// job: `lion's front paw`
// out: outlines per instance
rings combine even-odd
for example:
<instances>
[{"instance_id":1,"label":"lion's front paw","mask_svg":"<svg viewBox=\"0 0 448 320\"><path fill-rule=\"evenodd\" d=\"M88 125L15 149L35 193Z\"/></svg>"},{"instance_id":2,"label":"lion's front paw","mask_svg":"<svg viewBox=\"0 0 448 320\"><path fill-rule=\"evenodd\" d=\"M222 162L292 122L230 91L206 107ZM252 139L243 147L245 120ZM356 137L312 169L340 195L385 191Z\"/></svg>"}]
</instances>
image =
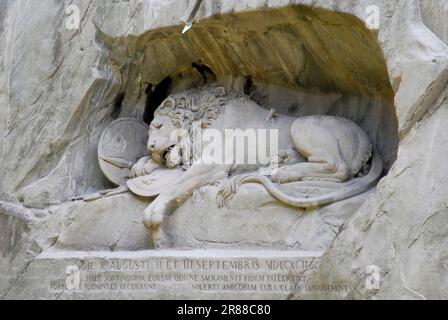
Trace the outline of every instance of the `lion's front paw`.
<instances>
[{"instance_id":1,"label":"lion's front paw","mask_svg":"<svg viewBox=\"0 0 448 320\"><path fill-rule=\"evenodd\" d=\"M131 178L136 178L145 175L144 170L144 166L141 164L135 164L131 169Z\"/></svg>"},{"instance_id":2,"label":"lion's front paw","mask_svg":"<svg viewBox=\"0 0 448 320\"><path fill-rule=\"evenodd\" d=\"M131 178L135 178L146 175L147 166L152 162L150 157L145 157L141 159L133 166L132 167L130 171L131 175Z\"/></svg>"},{"instance_id":3,"label":"lion's front paw","mask_svg":"<svg viewBox=\"0 0 448 320\"><path fill-rule=\"evenodd\" d=\"M217 202L218 208L222 208L226 206L228 202L229 196L228 188L224 185L218 190L217 197Z\"/></svg>"},{"instance_id":4,"label":"lion's front paw","mask_svg":"<svg viewBox=\"0 0 448 320\"><path fill-rule=\"evenodd\" d=\"M148 161L142 168L142 175L149 175L155 171L157 169L161 167L161 166L151 161Z\"/></svg>"},{"instance_id":5,"label":"lion's front paw","mask_svg":"<svg viewBox=\"0 0 448 320\"><path fill-rule=\"evenodd\" d=\"M144 224L146 228L150 230L159 229L164 219L166 211L167 211L167 206L162 203L157 203L157 199L145 210L144 215Z\"/></svg>"},{"instance_id":6,"label":"lion's front paw","mask_svg":"<svg viewBox=\"0 0 448 320\"><path fill-rule=\"evenodd\" d=\"M222 185L218 191L217 198L217 203L219 208L222 208L228 205L234 194L236 194L238 186L239 186L240 180L236 178L234 178L230 180L222 184Z\"/></svg>"},{"instance_id":7,"label":"lion's front paw","mask_svg":"<svg viewBox=\"0 0 448 320\"><path fill-rule=\"evenodd\" d=\"M166 248L170 246L169 242L169 238L162 228L162 224L166 215L168 214L168 206L163 202L155 200L145 211L144 214L144 224L150 233L153 241L154 248L157 249Z\"/></svg>"}]
</instances>

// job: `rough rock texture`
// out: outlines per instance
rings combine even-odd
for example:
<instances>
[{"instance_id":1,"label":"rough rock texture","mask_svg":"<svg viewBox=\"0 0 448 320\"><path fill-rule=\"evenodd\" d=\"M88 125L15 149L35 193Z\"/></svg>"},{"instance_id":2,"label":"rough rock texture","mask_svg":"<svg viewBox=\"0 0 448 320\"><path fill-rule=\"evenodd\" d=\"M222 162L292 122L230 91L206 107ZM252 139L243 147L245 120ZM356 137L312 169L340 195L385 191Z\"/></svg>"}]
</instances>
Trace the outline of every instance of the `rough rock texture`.
<instances>
[{"instance_id":1,"label":"rough rock texture","mask_svg":"<svg viewBox=\"0 0 448 320\"><path fill-rule=\"evenodd\" d=\"M53 248L57 250L59 249L79 251L85 250L90 251L98 251L103 250L107 251L134 250L143 250L151 248L151 244L149 234L142 224L142 213L148 203L128 194L125 194L87 203L81 201L76 203L63 205L55 211L49 223L46 223L47 228L55 228L58 232L59 236Z\"/></svg>"},{"instance_id":2,"label":"rough rock texture","mask_svg":"<svg viewBox=\"0 0 448 320\"><path fill-rule=\"evenodd\" d=\"M448 152L448 135L445 124L448 114L448 99L435 113L427 117L403 139L399 158L388 175L378 187L378 194L370 199L347 225L338 237L324 259L318 278L324 281L346 280L352 289L346 298L407 299L437 299L446 298L448 294L448 281L446 274L448 263L448 201L446 196L448 167L445 160ZM377 265L381 271L381 286L379 290L365 290L366 268L371 265Z\"/></svg>"},{"instance_id":3,"label":"rough rock texture","mask_svg":"<svg viewBox=\"0 0 448 320\"><path fill-rule=\"evenodd\" d=\"M13 286L18 277L25 271L28 264L35 256L42 252L42 248L35 241L31 233L30 228L26 222L12 216L8 216L4 214L0 214L0 250L1 254L0 265L0 297L4 297Z\"/></svg>"},{"instance_id":4,"label":"rough rock texture","mask_svg":"<svg viewBox=\"0 0 448 320\"><path fill-rule=\"evenodd\" d=\"M65 4L51 1L39 4L28 1L9 1L3 19L4 31L1 36L4 76L1 98L6 111L0 115L0 129L5 133L0 142L2 158L0 192L17 198L28 207L43 208L95 190L110 187L96 164L96 148L100 134L108 123L120 116L143 117L148 87L155 88L166 77L173 77L173 91L202 83L203 77L191 63L204 64L214 72L212 79L240 89L245 88L261 103L270 90L264 83L308 92L313 95L342 94L341 99L325 109L319 99L290 102L295 95L285 94L287 99L264 102L266 108L274 107L300 115L320 112L343 115L359 123L378 144L387 163L391 164L396 158L396 122L392 101L392 94L381 52L374 37L359 20L348 14L304 7L281 8L276 11L255 11L251 9L283 6L289 3L272 1L268 4L258 1L248 3L249 8L237 2L205 2L200 14L205 17L219 13L230 13L225 18L213 17L201 22L183 37L179 37L180 24L191 1L145 2L136 1L113 3L97 1L73 1L80 8L81 20L80 30L66 30ZM42 41L34 35L34 30L40 30L47 40ZM251 77L254 86L246 86L245 77ZM30 47L37 55L27 54ZM138 37L128 35L141 33ZM149 28L158 30L145 32Z\"/></svg>"},{"instance_id":5,"label":"rough rock texture","mask_svg":"<svg viewBox=\"0 0 448 320\"><path fill-rule=\"evenodd\" d=\"M354 198L336 203L316 210L302 210L281 204L268 193L263 187L256 185L242 186L227 208L216 210L217 187L205 187L195 192L194 196L178 209L163 227L169 232L173 248L202 248L206 249L219 248L275 248L283 250L289 249L319 251L325 251L332 243L341 226L359 209L368 196L369 192ZM327 188L320 187L317 192L311 182L308 187L292 184L283 188L286 193L302 192L312 195L317 195L339 189L333 184L329 182Z\"/></svg>"},{"instance_id":6,"label":"rough rock texture","mask_svg":"<svg viewBox=\"0 0 448 320\"><path fill-rule=\"evenodd\" d=\"M415 105L420 111L413 113L414 117L419 114L418 122L412 128L408 134L401 139L398 159L386 178L379 184L377 194L364 205L337 238L321 264L321 273L316 277L324 281L345 280L352 289L344 298L362 298L387 299L398 298L421 299L437 299L446 298L448 286L446 275L447 261L446 245L448 234L446 219L448 211L448 203L446 199L446 184L447 168L445 162L447 143L445 124L447 113L448 82L446 77L448 69L448 47L435 37L416 20L408 27L415 35L407 50L414 61L404 62L408 73L421 72L423 67L439 71L440 77L434 77L428 89L435 90L430 104L423 103L428 96L418 97ZM365 269L371 265L379 266L381 283L379 290L367 290L366 283L368 276ZM414 83L423 86L416 78L410 78L407 82L402 79L396 99L398 112L400 105L400 90L408 93L410 102L413 95L408 91L414 88ZM432 21L433 30L443 30L444 26ZM431 15L441 14L446 17L448 12L445 7L442 12L431 11ZM396 23L407 21L408 16L397 16ZM418 20L417 8L409 8ZM425 113L423 107L429 109ZM421 49L417 49L418 43Z\"/></svg>"},{"instance_id":7,"label":"rough rock texture","mask_svg":"<svg viewBox=\"0 0 448 320\"><path fill-rule=\"evenodd\" d=\"M446 125L448 114L448 37L446 17L448 12L445 0L376 0L381 12L380 30L367 32L358 19L364 19L371 0L296 0L206 1L198 16L207 19L199 23L179 42L180 22L193 2L176 0L119 2L105 1L7 0L0 3L0 201L0 249L0 297L6 296L34 257L42 251L51 248L91 249L104 246L120 250L120 240L137 250L145 247L145 236L133 238L131 230L142 230L135 222L144 203L124 195L91 204L75 203L60 204L72 197L110 187L99 171L96 159L96 145L104 127L118 116L143 117L146 107L153 108L145 91L152 92L163 79L172 77L175 91L201 82L210 76L228 85L246 89L269 108L277 91L274 86L287 86L289 90L306 90L309 94L322 96L308 109L290 103L290 95L282 103L281 108L302 114L312 112L315 106L331 97L343 95L321 113L346 111L370 133L392 165L396 156L397 134L400 138L398 158L375 192L343 227L324 257L317 277L321 282L346 282L351 290L338 298L447 298L447 204ZM78 30L66 30L65 5L76 4L81 11L81 24ZM367 290L365 268L373 263L381 269L381 285L379 290ZM114 222L120 234L95 238L95 233ZM113 211L109 220L108 210L116 203L123 205L132 201L135 211ZM201 74L192 62L211 66L214 74ZM219 46L221 40L234 48L233 55ZM274 40L276 50L264 50L262 45ZM295 4L312 5L314 9L304 7L284 8ZM357 99L367 106L356 110ZM298 45L282 47L286 40ZM270 23L283 20L291 26ZM89 234L89 240L83 243L82 234ZM223 17L209 17L226 13L231 15ZM270 19L263 19L265 13L273 15ZM237 49L240 44L246 44L245 50ZM280 8L274 14L268 8ZM77 219L70 225L72 215ZM235 31L254 30L248 33Z\"/></svg>"},{"instance_id":8,"label":"rough rock texture","mask_svg":"<svg viewBox=\"0 0 448 320\"><path fill-rule=\"evenodd\" d=\"M446 19L446 14L448 11L448 2L441 0L420 0L421 7L421 11L423 22L442 40L446 43L448 43L448 19Z\"/></svg>"},{"instance_id":9,"label":"rough rock texture","mask_svg":"<svg viewBox=\"0 0 448 320\"><path fill-rule=\"evenodd\" d=\"M169 77L172 91L180 91L188 87L202 85L205 77L208 81L217 81L233 89L244 90L267 109L275 108L282 112L297 116L316 113L335 114L346 117L358 123L378 145L387 166L395 160L397 144L396 119L393 109L393 95L381 50L374 36L359 19L347 14L303 6L289 6L272 10L253 10L245 12L233 12L222 3L221 11L226 15L218 15L202 20L185 35L179 36L180 26L168 26L148 31L137 37L112 37L105 35L101 37L110 52L111 61L125 84L125 105L139 105L138 98L147 87L157 90ZM317 96L340 94L341 99L326 108ZM297 100L296 91L306 91L308 95L314 96L314 102ZM217 9L206 2L203 7L205 16L215 14ZM164 13L174 14L168 10Z\"/></svg>"}]
</instances>

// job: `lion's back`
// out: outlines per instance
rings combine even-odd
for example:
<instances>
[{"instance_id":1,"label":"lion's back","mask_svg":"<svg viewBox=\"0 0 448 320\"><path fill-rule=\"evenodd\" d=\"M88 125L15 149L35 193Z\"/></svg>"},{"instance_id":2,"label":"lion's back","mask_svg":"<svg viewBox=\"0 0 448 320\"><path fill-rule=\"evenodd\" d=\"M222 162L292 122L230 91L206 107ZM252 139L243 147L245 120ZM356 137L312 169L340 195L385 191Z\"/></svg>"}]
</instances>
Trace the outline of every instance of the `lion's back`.
<instances>
[{"instance_id":1,"label":"lion's back","mask_svg":"<svg viewBox=\"0 0 448 320\"><path fill-rule=\"evenodd\" d=\"M319 135L319 132L314 132L324 130L331 135L332 139L337 141L339 150L347 164L350 166L352 175L358 174L371 157L373 149L373 147L367 134L355 123L349 120L335 116L314 115L316 116L310 116L298 118L294 124L301 136L312 136ZM307 130L312 131L313 132L303 132Z\"/></svg>"}]
</instances>

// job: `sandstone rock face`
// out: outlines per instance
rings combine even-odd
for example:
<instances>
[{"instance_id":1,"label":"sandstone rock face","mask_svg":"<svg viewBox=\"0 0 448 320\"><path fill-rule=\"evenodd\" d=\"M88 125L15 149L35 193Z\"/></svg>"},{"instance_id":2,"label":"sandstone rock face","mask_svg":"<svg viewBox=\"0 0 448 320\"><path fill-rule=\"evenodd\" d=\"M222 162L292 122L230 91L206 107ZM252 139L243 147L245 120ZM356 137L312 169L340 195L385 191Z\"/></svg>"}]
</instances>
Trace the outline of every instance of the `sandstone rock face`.
<instances>
[{"instance_id":1,"label":"sandstone rock face","mask_svg":"<svg viewBox=\"0 0 448 320\"><path fill-rule=\"evenodd\" d=\"M244 91L266 109L274 108L291 115L325 114L342 115L358 123L378 146L389 171L376 189L362 196L308 214L279 205L255 186L247 186L229 209L217 213L207 210L216 191L213 187L200 191L170 218L172 238L178 248L289 248L325 252L316 278L322 283L345 283L349 290L336 297L344 299L448 298L447 265L447 141L446 122L448 118L448 7L444 0L381 0L376 2L381 18L378 30L369 31L362 22L369 16L371 1L297 0L205 1L198 14L199 21L187 34L180 36L182 22L195 1L170 0L117 2L107 1L49 1L7 0L0 3L0 182L0 297L14 298L27 281L16 281L42 251L137 251L151 248L148 233L141 224L142 212L149 202L126 194L87 203L80 201L70 202L71 198L110 188L98 165L97 146L100 135L109 123L120 117L150 118L151 111L170 93L215 80L229 88ZM367 268L374 265L380 269L380 287L369 290ZM80 26L72 30L67 27L69 4L79 8ZM255 212L244 202L244 192L251 192L263 207ZM335 298L334 294L311 295L316 298ZM30 270L41 270L38 262Z\"/></svg>"}]
</instances>

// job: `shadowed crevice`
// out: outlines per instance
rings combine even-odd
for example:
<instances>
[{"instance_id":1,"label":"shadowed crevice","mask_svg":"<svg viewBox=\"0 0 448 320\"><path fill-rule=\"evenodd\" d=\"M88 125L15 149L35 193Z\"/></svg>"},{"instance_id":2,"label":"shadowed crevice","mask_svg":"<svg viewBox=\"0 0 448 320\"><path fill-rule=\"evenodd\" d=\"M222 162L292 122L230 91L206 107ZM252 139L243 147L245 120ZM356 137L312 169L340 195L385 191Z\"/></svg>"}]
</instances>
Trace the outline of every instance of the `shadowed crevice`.
<instances>
[{"instance_id":1,"label":"shadowed crevice","mask_svg":"<svg viewBox=\"0 0 448 320\"><path fill-rule=\"evenodd\" d=\"M172 81L171 77L167 77L161 82L154 89L152 84L149 84L146 90L147 97L146 102L145 110L144 114L143 119L145 123L150 124L154 117L154 113L161 104L169 95L171 91Z\"/></svg>"}]
</instances>

